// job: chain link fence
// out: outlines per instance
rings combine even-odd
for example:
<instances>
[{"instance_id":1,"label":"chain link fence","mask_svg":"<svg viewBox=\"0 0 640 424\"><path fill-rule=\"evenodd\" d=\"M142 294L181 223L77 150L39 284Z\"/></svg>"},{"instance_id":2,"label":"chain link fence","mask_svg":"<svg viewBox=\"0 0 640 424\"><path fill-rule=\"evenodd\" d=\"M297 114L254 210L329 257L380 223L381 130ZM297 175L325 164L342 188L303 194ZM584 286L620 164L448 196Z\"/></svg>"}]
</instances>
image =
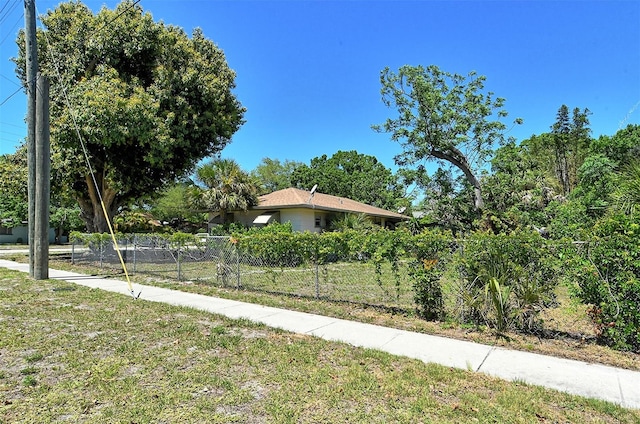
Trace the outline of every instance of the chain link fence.
<instances>
[{"instance_id":1,"label":"chain link fence","mask_svg":"<svg viewBox=\"0 0 640 424\"><path fill-rule=\"evenodd\" d=\"M301 262L295 254L289 260L281 258L257 257L238 248L232 238L223 236L202 236L196 241L182 244L172 243L160 236L134 235L118 239L118 248L130 274L143 274L222 287L270 293L405 309L414 308L413 289L408 274L408 263L400 262L394 271L389 263L377 267L365 258L320 264L313 261ZM112 239L104 239L86 242L73 241L71 259L72 263L95 266L108 271L119 272L123 269Z\"/></svg>"}]
</instances>

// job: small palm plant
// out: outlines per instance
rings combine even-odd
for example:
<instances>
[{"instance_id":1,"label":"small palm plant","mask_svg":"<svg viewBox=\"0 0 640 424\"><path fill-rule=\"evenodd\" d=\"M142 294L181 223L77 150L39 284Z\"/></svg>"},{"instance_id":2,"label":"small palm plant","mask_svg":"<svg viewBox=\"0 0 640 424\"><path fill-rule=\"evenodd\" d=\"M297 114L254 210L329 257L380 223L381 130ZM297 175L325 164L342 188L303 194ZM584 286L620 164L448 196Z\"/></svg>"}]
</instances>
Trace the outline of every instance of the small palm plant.
<instances>
[{"instance_id":1,"label":"small palm plant","mask_svg":"<svg viewBox=\"0 0 640 424\"><path fill-rule=\"evenodd\" d=\"M640 160L636 159L625 166L617 177L616 189L612 195L614 206L622 212L628 215L632 215L640 210Z\"/></svg>"},{"instance_id":2,"label":"small palm plant","mask_svg":"<svg viewBox=\"0 0 640 424\"><path fill-rule=\"evenodd\" d=\"M357 230L368 230L374 228L374 224L370 220L365 214L360 214L346 213L342 216L332 221L330 226L334 231Z\"/></svg>"},{"instance_id":3,"label":"small palm plant","mask_svg":"<svg viewBox=\"0 0 640 424\"><path fill-rule=\"evenodd\" d=\"M246 210L257 203L258 184L232 159L215 159L196 169L196 180L199 184L194 186L189 195L190 201L194 207L208 211L218 211L223 225L226 223L226 216L229 211L236 210Z\"/></svg>"}]
</instances>

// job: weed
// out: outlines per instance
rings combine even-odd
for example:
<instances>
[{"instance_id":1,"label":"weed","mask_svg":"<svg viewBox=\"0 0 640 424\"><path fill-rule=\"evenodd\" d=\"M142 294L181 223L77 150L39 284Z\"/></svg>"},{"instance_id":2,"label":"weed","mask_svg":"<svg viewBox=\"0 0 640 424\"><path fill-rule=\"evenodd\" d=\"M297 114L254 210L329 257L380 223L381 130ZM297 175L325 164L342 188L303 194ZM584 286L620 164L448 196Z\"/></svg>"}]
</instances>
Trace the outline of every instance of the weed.
<instances>
[{"instance_id":1,"label":"weed","mask_svg":"<svg viewBox=\"0 0 640 424\"><path fill-rule=\"evenodd\" d=\"M28 375L22 380L22 384L27 387L33 387L37 385L38 383L36 378L32 375Z\"/></svg>"},{"instance_id":2,"label":"weed","mask_svg":"<svg viewBox=\"0 0 640 424\"><path fill-rule=\"evenodd\" d=\"M28 367L20 370L20 374L23 375L30 375L37 374L39 370L37 368L33 367Z\"/></svg>"},{"instance_id":3,"label":"weed","mask_svg":"<svg viewBox=\"0 0 640 424\"><path fill-rule=\"evenodd\" d=\"M34 363L39 361L43 359L44 357L44 355L38 352L36 352L25 356L25 358L24 358L27 363Z\"/></svg>"}]
</instances>

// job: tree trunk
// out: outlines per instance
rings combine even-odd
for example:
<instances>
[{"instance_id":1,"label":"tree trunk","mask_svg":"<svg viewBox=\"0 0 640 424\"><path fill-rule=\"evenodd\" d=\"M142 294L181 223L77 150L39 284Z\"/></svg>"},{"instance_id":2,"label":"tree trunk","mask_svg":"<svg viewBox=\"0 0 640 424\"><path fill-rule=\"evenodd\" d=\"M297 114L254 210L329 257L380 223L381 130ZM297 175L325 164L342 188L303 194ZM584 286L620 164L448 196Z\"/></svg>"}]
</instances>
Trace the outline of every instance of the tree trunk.
<instances>
[{"instance_id":1,"label":"tree trunk","mask_svg":"<svg viewBox=\"0 0 640 424\"><path fill-rule=\"evenodd\" d=\"M85 180L88 191L88 197L79 197L77 198L81 211L80 217L84 222L87 231L93 233L102 233L109 232L109 227L107 220L111 223L118 206L116 201L116 194L115 190L109 188L103 178L96 177L96 181L101 189L99 197L91 175L86 175ZM105 217L100 200L101 197L107 212L107 217Z\"/></svg>"},{"instance_id":2,"label":"tree trunk","mask_svg":"<svg viewBox=\"0 0 640 424\"><path fill-rule=\"evenodd\" d=\"M564 151L556 150L556 171L557 177L562 187L564 196L567 196L571 190L569 179L568 163L566 155Z\"/></svg>"},{"instance_id":3,"label":"tree trunk","mask_svg":"<svg viewBox=\"0 0 640 424\"><path fill-rule=\"evenodd\" d=\"M482 195L482 189L480 181L473 173L464 156L461 152L455 152L456 156L451 154L435 150L431 150L430 154L435 157L449 162L462 171L466 179L474 187L474 206L476 211L481 212L484 208L484 203Z\"/></svg>"}]
</instances>

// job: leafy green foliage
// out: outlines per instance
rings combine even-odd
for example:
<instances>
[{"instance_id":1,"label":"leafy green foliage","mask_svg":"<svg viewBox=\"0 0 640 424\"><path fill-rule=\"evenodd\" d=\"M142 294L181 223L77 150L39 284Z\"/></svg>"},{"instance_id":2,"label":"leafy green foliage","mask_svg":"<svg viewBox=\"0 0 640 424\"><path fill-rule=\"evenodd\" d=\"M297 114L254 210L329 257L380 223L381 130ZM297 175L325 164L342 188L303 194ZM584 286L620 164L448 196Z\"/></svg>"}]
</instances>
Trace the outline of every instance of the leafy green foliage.
<instances>
[{"instance_id":1,"label":"leafy green foliage","mask_svg":"<svg viewBox=\"0 0 640 424\"><path fill-rule=\"evenodd\" d=\"M415 259L410 269L409 274L413 281L414 299L420 316L428 320L439 320L445 317L444 299L441 281L443 274L450 262L450 248L453 240L447 235L436 232L423 232L411 238L410 250Z\"/></svg>"},{"instance_id":2,"label":"leafy green foliage","mask_svg":"<svg viewBox=\"0 0 640 424\"><path fill-rule=\"evenodd\" d=\"M346 213L341 216L334 219L330 222L330 226L331 230L336 231L357 230L364 231L373 229L375 225L365 214L354 214Z\"/></svg>"},{"instance_id":3,"label":"leafy green foliage","mask_svg":"<svg viewBox=\"0 0 640 424\"><path fill-rule=\"evenodd\" d=\"M449 276L455 270L460 280L458 317L464 322L487 325L500 331L517 329L529 332L540 330L541 326L538 316L543 309L553 304L554 290L558 282L555 244L550 244L536 233L519 232L509 235L475 233L463 242L443 233L426 231L416 235L403 231L358 231L352 230L321 234L292 232L290 226L280 224L233 234L239 249L269 263L276 263L283 267L299 266L304 263L324 264L337 261L367 261L375 267L379 285L384 289L380 277L383 264L389 264L396 281L396 296L400 291L399 262L409 260L409 275L413 281L414 297L419 315L428 320L443 319L446 315L442 279L446 272Z\"/></svg>"},{"instance_id":4,"label":"leafy green foliage","mask_svg":"<svg viewBox=\"0 0 640 424\"><path fill-rule=\"evenodd\" d=\"M552 147L554 154L554 164L556 176L565 196L566 196L576 187L578 179L577 176L578 170L582 164L587 153L590 142L590 133L588 117L590 111L586 108L582 111L578 108L574 108L571 120L569 117L569 109L565 104L558 109L556 122L552 125L551 130Z\"/></svg>"},{"instance_id":5,"label":"leafy green foliage","mask_svg":"<svg viewBox=\"0 0 640 424\"><path fill-rule=\"evenodd\" d=\"M475 221L478 216L473 207L473 189L462 175L455 179L450 170L438 169L423 186L425 191L425 197L419 207L426 215L425 220L436 225L440 228L458 234L462 234L475 228Z\"/></svg>"},{"instance_id":6,"label":"leafy green foliage","mask_svg":"<svg viewBox=\"0 0 640 424\"><path fill-rule=\"evenodd\" d=\"M165 188L151 199L146 202L143 208L148 211L155 218L173 231L192 232L206 232L206 213L196 210L190 205L189 198L189 192L193 185L189 179L172 184Z\"/></svg>"},{"instance_id":7,"label":"leafy green foliage","mask_svg":"<svg viewBox=\"0 0 640 424\"><path fill-rule=\"evenodd\" d=\"M623 168L615 180L615 189L612 195L614 207L627 215L632 215L640 211L640 159L636 158L627 163Z\"/></svg>"},{"instance_id":8,"label":"leafy green foliage","mask_svg":"<svg viewBox=\"0 0 640 424\"><path fill-rule=\"evenodd\" d=\"M557 193L554 180L551 175L546 173L545 166L540 160L540 153L536 141L529 140L517 145L513 142L508 143L496 150L495 155L491 162L492 173L483 178L483 186L486 203L486 208L481 227L496 232L508 232L519 229L548 226L550 218L546 208L554 199Z\"/></svg>"},{"instance_id":9,"label":"leafy green foliage","mask_svg":"<svg viewBox=\"0 0 640 424\"><path fill-rule=\"evenodd\" d=\"M296 167L291 177L291 182L299 188L310 189L317 184L319 192L326 194L348 198L363 203L389 210L396 210L401 206L408 206L409 202L404 197L404 190L396 176L373 156L361 154L355 151L339 151L329 158L325 155L311 159L310 166L304 165Z\"/></svg>"},{"instance_id":10,"label":"leafy green foliage","mask_svg":"<svg viewBox=\"0 0 640 424\"><path fill-rule=\"evenodd\" d=\"M592 141L590 148L590 154L600 154L610 159L617 164L624 164L640 155L640 125L630 125L618 131L612 136L608 136L604 135Z\"/></svg>"},{"instance_id":11,"label":"leafy green foliage","mask_svg":"<svg viewBox=\"0 0 640 424\"><path fill-rule=\"evenodd\" d=\"M114 217L114 230L124 233L130 233L151 232L155 230L161 229L162 225L159 221L155 219L151 213L140 210L127 210L129 211L124 211Z\"/></svg>"},{"instance_id":12,"label":"leafy green foliage","mask_svg":"<svg viewBox=\"0 0 640 424\"><path fill-rule=\"evenodd\" d=\"M242 234L234 234L234 240L236 240L238 249L243 253L247 253L258 259L262 259L266 263L270 263L277 264L283 267L293 267L312 261L314 249L310 245L310 237L314 237L309 233L294 233L290 224L279 224L275 223L262 228L253 228Z\"/></svg>"},{"instance_id":13,"label":"leafy green foliage","mask_svg":"<svg viewBox=\"0 0 640 424\"><path fill-rule=\"evenodd\" d=\"M215 211L219 212L221 224L225 224L228 211L241 209L246 211L248 207L257 205L257 184L247 173L243 171L235 161L230 159L215 159L196 169L196 179L203 187L198 185L191 187L188 196L190 201L194 208L206 211Z\"/></svg>"},{"instance_id":14,"label":"leafy green foliage","mask_svg":"<svg viewBox=\"0 0 640 424\"><path fill-rule=\"evenodd\" d=\"M481 184L477 176L480 167L490 154L495 143L502 142L505 124L499 120L507 116L507 112L503 109L504 99L494 98L493 93L484 91L485 77L472 72L467 77L442 71L435 65L424 67L402 66L396 74L387 68L380 73L382 100L386 106L397 108L398 118L388 120L382 125L373 126L375 130L391 133L391 139L402 144L403 152L394 159L400 167L415 167L421 173L425 172L423 161L433 160L450 165L462 172L474 191L474 207L480 210L484 207ZM495 114L497 119L489 120Z\"/></svg>"},{"instance_id":15,"label":"leafy green foliage","mask_svg":"<svg viewBox=\"0 0 640 424\"><path fill-rule=\"evenodd\" d=\"M509 235L476 232L461 244L456 260L461 280L459 307L459 316L462 321L487 325L502 331L509 329L518 329L528 331L534 331L541 328L537 318L541 310L553 302L553 293L557 283L551 254L545 241L536 233L517 232Z\"/></svg>"},{"instance_id":16,"label":"leafy green foliage","mask_svg":"<svg viewBox=\"0 0 640 424\"><path fill-rule=\"evenodd\" d=\"M21 149L14 154L0 155L0 190L3 194L0 197L0 218L4 226L11 227L22 224L20 223L28 217L27 184L26 149Z\"/></svg>"},{"instance_id":17,"label":"leafy green foliage","mask_svg":"<svg viewBox=\"0 0 640 424\"><path fill-rule=\"evenodd\" d=\"M88 7L79 2L63 3L40 18L44 28L38 31L39 68L51 81L51 132L52 152L60 152L64 165L61 183L72 190L83 212L82 217L89 231L106 231L106 219L111 219L121 207L155 193L158 189L190 172L199 160L220 151L228 142L243 122L244 109L233 94L235 74L227 65L222 51L198 29L189 37L182 29L156 22L138 6L125 1L112 10L105 8L94 15ZM24 33L18 36L19 55L16 59L18 77L25 81ZM84 141L100 193L96 192L77 136ZM104 201L108 217L104 217L98 199L99 193Z\"/></svg>"},{"instance_id":18,"label":"leafy green foliage","mask_svg":"<svg viewBox=\"0 0 640 424\"><path fill-rule=\"evenodd\" d=\"M640 297L640 216L616 214L607 217L599 222L594 229L594 236L586 246L580 250L581 263L571 268L578 283L577 296L584 302L591 305L590 316L594 323L600 341L616 349L640 352Z\"/></svg>"},{"instance_id":19,"label":"leafy green foliage","mask_svg":"<svg viewBox=\"0 0 640 424\"><path fill-rule=\"evenodd\" d=\"M70 231L79 231L84 229L84 223L80 217L80 209L77 205L74 207L64 207L52 206L50 212L50 219L51 227L55 228L59 243L61 240L61 236Z\"/></svg>"},{"instance_id":20,"label":"leafy green foliage","mask_svg":"<svg viewBox=\"0 0 640 424\"><path fill-rule=\"evenodd\" d=\"M259 194L266 194L295 186L292 180L292 176L295 169L305 164L301 162L286 160L282 162L278 159L272 159L265 156L261 162L250 174L259 184L260 187Z\"/></svg>"}]
</instances>

